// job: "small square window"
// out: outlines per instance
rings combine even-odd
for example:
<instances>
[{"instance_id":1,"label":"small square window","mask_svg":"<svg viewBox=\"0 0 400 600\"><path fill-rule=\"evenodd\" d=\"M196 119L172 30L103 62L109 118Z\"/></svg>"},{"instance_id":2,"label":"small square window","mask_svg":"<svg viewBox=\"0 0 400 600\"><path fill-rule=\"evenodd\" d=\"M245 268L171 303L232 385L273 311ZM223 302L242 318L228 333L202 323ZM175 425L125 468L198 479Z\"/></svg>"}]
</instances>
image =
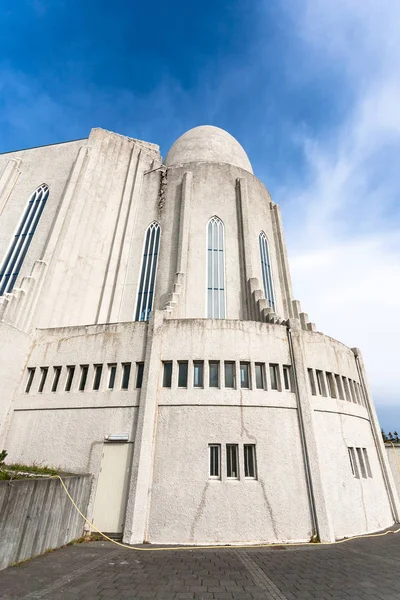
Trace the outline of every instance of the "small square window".
<instances>
[{"instance_id":1,"label":"small square window","mask_svg":"<svg viewBox=\"0 0 400 600\"><path fill-rule=\"evenodd\" d=\"M59 382L62 368L61 366L57 366L53 367L53 379L51 391L54 392L56 392L58 387Z\"/></svg>"},{"instance_id":2,"label":"small square window","mask_svg":"<svg viewBox=\"0 0 400 600\"><path fill-rule=\"evenodd\" d=\"M291 391L292 387L291 382L291 366L287 365L284 365L283 368L284 390Z\"/></svg>"},{"instance_id":3,"label":"small square window","mask_svg":"<svg viewBox=\"0 0 400 600\"><path fill-rule=\"evenodd\" d=\"M238 464L238 444L227 444L226 447L227 474L228 478L238 479L239 475Z\"/></svg>"},{"instance_id":4,"label":"small square window","mask_svg":"<svg viewBox=\"0 0 400 600\"><path fill-rule=\"evenodd\" d=\"M172 380L172 370L173 366L171 361L169 361L163 363L163 387L170 388L171 388Z\"/></svg>"},{"instance_id":5,"label":"small square window","mask_svg":"<svg viewBox=\"0 0 400 600\"><path fill-rule=\"evenodd\" d=\"M316 395L316 389L314 376L313 369L309 368L307 369L308 373L310 386L312 395Z\"/></svg>"},{"instance_id":6,"label":"small square window","mask_svg":"<svg viewBox=\"0 0 400 600\"><path fill-rule=\"evenodd\" d=\"M121 389L124 390L128 390L130 378L131 368L131 363L123 363L122 366L122 376Z\"/></svg>"},{"instance_id":7,"label":"small square window","mask_svg":"<svg viewBox=\"0 0 400 600\"><path fill-rule=\"evenodd\" d=\"M41 373L41 377L39 385L38 392L41 393L43 392L44 387L47 377L48 371L48 367L43 367L40 369Z\"/></svg>"},{"instance_id":8,"label":"small square window","mask_svg":"<svg viewBox=\"0 0 400 600\"><path fill-rule=\"evenodd\" d=\"M187 388L188 380L188 362L186 361L179 361L178 364L178 387Z\"/></svg>"},{"instance_id":9,"label":"small square window","mask_svg":"<svg viewBox=\"0 0 400 600\"><path fill-rule=\"evenodd\" d=\"M204 361L195 361L193 362L194 368L194 376L193 383L194 387L203 387L204 377Z\"/></svg>"},{"instance_id":10,"label":"small square window","mask_svg":"<svg viewBox=\"0 0 400 600\"><path fill-rule=\"evenodd\" d=\"M235 362L231 361L227 361L224 363L225 377L225 387L228 388L235 388Z\"/></svg>"},{"instance_id":11,"label":"small square window","mask_svg":"<svg viewBox=\"0 0 400 600\"><path fill-rule=\"evenodd\" d=\"M220 444L209 444L209 477L211 478L220 479L221 473L221 448Z\"/></svg>"},{"instance_id":12,"label":"small square window","mask_svg":"<svg viewBox=\"0 0 400 600\"><path fill-rule=\"evenodd\" d=\"M65 391L70 393L72 386L75 370L75 366L67 366L67 377L65 387Z\"/></svg>"},{"instance_id":13,"label":"small square window","mask_svg":"<svg viewBox=\"0 0 400 600\"><path fill-rule=\"evenodd\" d=\"M94 369L93 390L97 392L100 388L102 374L103 366L102 364L98 364L94 365Z\"/></svg>"},{"instance_id":14,"label":"small square window","mask_svg":"<svg viewBox=\"0 0 400 600\"><path fill-rule=\"evenodd\" d=\"M136 388L139 389L142 387L144 368L144 363L142 362L137 362L136 365Z\"/></svg>"},{"instance_id":15,"label":"small square window","mask_svg":"<svg viewBox=\"0 0 400 600\"><path fill-rule=\"evenodd\" d=\"M245 477L248 478L256 479L256 448L254 444L244 444L244 467Z\"/></svg>"},{"instance_id":16,"label":"small square window","mask_svg":"<svg viewBox=\"0 0 400 600\"><path fill-rule=\"evenodd\" d=\"M248 362L241 362L240 365L240 380L241 388L250 388L250 366Z\"/></svg>"},{"instance_id":17,"label":"small square window","mask_svg":"<svg viewBox=\"0 0 400 600\"><path fill-rule=\"evenodd\" d=\"M270 371L271 387L272 390L279 390L280 388L279 375L279 368L277 364L270 364L269 367Z\"/></svg>"},{"instance_id":18,"label":"small square window","mask_svg":"<svg viewBox=\"0 0 400 600\"><path fill-rule=\"evenodd\" d=\"M81 374L79 386L79 391L84 391L85 389L87 379L88 371L88 365L81 365Z\"/></svg>"},{"instance_id":19,"label":"small square window","mask_svg":"<svg viewBox=\"0 0 400 600\"><path fill-rule=\"evenodd\" d=\"M219 361L209 361L209 387L214 387L218 388L219 386Z\"/></svg>"},{"instance_id":20,"label":"small square window","mask_svg":"<svg viewBox=\"0 0 400 600\"><path fill-rule=\"evenodd\" d=\"M256 388L259 389L265 389L265 364L263 363L255 363L255 368Z\"/></svg>"}]
</instances>

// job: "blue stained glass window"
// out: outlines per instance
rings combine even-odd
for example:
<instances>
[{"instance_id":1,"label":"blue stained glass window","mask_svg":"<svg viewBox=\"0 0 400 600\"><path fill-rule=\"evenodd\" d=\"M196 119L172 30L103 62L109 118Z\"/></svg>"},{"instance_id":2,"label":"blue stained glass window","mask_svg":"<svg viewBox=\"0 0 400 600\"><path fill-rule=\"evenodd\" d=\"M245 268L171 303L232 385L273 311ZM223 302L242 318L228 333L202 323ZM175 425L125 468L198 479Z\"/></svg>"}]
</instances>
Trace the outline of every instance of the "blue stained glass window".
<instances>
[{"instance_id":1,"label":"blue stained glass window","mask_svg":"<svg viewBox=\"0 0 400 600\"><path fill-rule=\"evenodd\" d=\"M135 318L136 321L145 321L149 320L152 309L156 276L158 257L160 238L160 225L156 222L152 222L146 230L145 237L144 250L141 269L136 309Z\"/></svg>"}]
</instances>

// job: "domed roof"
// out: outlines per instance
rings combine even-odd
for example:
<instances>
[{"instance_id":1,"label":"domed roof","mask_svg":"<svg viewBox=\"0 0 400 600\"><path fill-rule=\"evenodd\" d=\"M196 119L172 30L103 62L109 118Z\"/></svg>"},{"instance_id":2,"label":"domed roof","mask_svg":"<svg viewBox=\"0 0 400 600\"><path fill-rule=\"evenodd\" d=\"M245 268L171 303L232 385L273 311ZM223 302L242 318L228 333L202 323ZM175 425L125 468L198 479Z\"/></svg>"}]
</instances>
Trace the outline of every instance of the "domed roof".
<instances>
[{"instance_id":1,"label":"domed roof","mask_svg":"<svg viewBox=\"0 0 400 600\"><path fill-rule=\"evenodd\" d=\"M237 140L227 132L220 128L206 125L196 127L188 131L178 138L169 150L164 162L166 166L175 166L188 163L197 162L207 162L228 163L241 168L253 174L250 162L244 150Z\"/></svg>"}]
</instances>

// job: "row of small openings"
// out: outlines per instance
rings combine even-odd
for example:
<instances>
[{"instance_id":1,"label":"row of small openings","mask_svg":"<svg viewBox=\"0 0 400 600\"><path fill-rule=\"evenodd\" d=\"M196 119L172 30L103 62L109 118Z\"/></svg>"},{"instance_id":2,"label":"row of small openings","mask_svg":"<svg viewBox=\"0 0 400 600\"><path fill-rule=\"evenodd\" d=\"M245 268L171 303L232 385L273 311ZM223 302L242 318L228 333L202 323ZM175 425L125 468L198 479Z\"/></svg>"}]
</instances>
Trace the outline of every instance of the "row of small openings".
<instances>
[{"instance_id":1,"label":"row of small openings","mask_svg":"<svg viewBox=\"0 0 400 600\"><path fill-rule=\"evenodd\" d=\"M41 393L49 391L53 392L62 391L68 392L75 391L83 391L90 389L94 391L119 389L124 390L128 390L131 377L132 363L121 363L122 370L118 378L118 363L110 363L105 366L102 364L94 364L90 382L89 379L89 365L85 364L77 366L73 365L69 365L65 367L60 366L33 368L28 368L28 372L25 389L25 393L31 392L35 377L36 371L39 371L39 381L37 391ZM135 387L139 389L142 385L144 366L143 362L135 363L136 368ZM50 374L52 377L50 383Z\"/></svg>"},{"instance_id":2,"label":"row of small openings","mask_svg":"<svg viewBox=\"0 0 400 600\"><path fill-rule=\"evenodd\" d=\"M312 395L318 395L328 397L337 398L365 406L365 400L362 388L360 384L352 379L329 372L325 372L321 370L315 370L315 376L314 373L314 369L309 368L308 371L310 386Z\"/></svg>"},{"instance_id":3,"label":"row of small openings","mask_svg":"<svg viewBox=\"0 0 400 600\"><path fill-rule=\"evenodd\" d=\"M348 451L349 455L351 470L354 477L360 479L360 473L362 478L372 478L372 472L368 456L367 449L358 447L348 447Z\"/></svg>"},{"instance_id":4,"label":"row of small openings","mask_svg":"<svg viewBox=\"0 0 400 600\"><path fill-rule=\"evenodd\" d=\"M182 361L163 361L163 374L162 385L166 388L186 388L190 387L197 388L205 388L208 381L208 388L253 389L287 391L293 391L291 366L272 363L268 364L260 362L234 361L206 361L202 360Z\"/></svg>"},{"instance_id":5,"label":"row of small openings","mask_svg":"<svg viewBox=\"0 0 400 600\"><path fill-rule=\"evenodd\" d=\"M243 453L239 453L239 444L226 444L225 448L222 444L213 443L209 445L209 479L221 480L224 473L227 479L240 479L242 472L245 479L257 479L256 447L255 444L243 444ZM226 471L221 468L222 464L226 464ZM225 451L225 457L221 456L223 451ZM240 454L243 458L243 462L240 461Z\"/></svg>"}]
</instances>

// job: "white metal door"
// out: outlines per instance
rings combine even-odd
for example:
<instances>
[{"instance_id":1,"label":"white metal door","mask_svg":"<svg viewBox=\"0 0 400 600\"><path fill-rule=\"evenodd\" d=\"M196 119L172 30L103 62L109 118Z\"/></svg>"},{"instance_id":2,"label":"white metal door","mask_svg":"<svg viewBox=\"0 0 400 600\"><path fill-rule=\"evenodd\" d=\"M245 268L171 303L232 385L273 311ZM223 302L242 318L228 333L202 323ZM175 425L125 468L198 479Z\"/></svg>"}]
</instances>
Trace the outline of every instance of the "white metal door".
<instances>
[{"instance_id":1,"label":"white metal door","mask_svg":"<svg viewBox=\"0 0 400 600\"><path fill-rule=\"evenodd\" d=\"M123 530L129 485L132 457L133 443L114 443L108 442L103 445L103 449L100 473L97 485L94 507L93 523L100 531L108 533L121 533Z\"/></svg>"}]
</instances>

